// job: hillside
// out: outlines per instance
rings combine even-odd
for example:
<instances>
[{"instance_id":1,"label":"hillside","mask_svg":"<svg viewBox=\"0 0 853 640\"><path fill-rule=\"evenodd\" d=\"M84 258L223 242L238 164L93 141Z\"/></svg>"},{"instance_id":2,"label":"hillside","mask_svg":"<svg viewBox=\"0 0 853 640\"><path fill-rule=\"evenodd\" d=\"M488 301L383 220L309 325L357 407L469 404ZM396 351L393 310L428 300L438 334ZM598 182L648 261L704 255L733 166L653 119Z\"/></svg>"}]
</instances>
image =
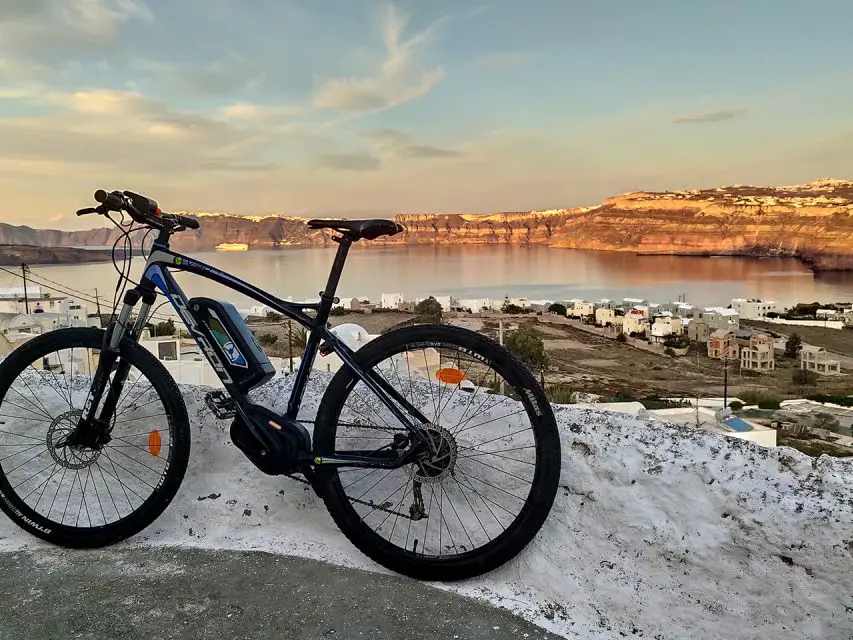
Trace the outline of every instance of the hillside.
<instances>
[{"instance_id":1,"label":"hillside","mask_svg":"<svg viewBox=\"0 0 853 640\"><path fill-rule=\"evenodd\" d=\"M853 270L853 181L823 180L801 185L774 187L729 186L706 190L630 193L610 198L595 207L486 214L435 213L401 213L395 218L407 226L407 233L373 244L542 244L550 247L632 252L648 254L778 256L797 257L817 271ZM247 243L253 248L329 246L328 236L306 228L304 218L280 215L242 217L220 213L195 213L202 221L201 229L176 236L173 247L182 251L211 250L221 243ZM0 224L0 243L50 245L104 246L113 242L119 232L105 228L71 232L43 230Z\"/></svg>"},{"instance_id":2,"label":"hillside","mask_svg":"<svg viewBox=\"0 0 853 640\"><path fill-rule=\"evenodd\" d=\"M86 249L81 249L62 246L55 246L7 245L0 244L0 266L18 266L23 263L34 264L58 264L100 262L110 261L112 252L108 250ZM123 255L119 251L118 256Z\"/></svg>"}]
</instances>

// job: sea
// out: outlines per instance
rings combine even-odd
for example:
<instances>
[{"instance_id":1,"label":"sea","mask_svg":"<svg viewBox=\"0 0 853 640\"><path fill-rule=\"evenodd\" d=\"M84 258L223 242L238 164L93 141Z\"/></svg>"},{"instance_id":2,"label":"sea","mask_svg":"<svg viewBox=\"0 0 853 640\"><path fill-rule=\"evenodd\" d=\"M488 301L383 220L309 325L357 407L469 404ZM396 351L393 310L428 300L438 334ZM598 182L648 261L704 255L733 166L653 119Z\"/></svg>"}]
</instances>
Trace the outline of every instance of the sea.
<instances>
[{"instance_id":1,"label":"sea","mask_svg":"<svg viewBox=\"0 0 853 640\"><path fill-rule=\"evenodd\" d=\"M798 302L844 302L853 300L853 272L814 273L797 260L782 258L639 256L629 253L557 249L539 246L449 246L352 248L337 292L340 297L365 296L377 301L381 293L399 292L405 296L450 295L459 298L482 298L525 297L531 300L562 300L636 297L660 303L681 300L696 305L728 305L732 298L758 298L792 305ZM317 296L324 287L335 249L309 248L196 253L191 256L239 277L279 297L303 300ZM32 278L87 295L112 299L118 275L111 263L69 265L32 265ZM206 296L227 300L244 309L255 302L196 275L182 273L176 277L188 296ZM142 257L132 259L131 278L139 279L144 262ZM12 276L0 273L0 288Z\"/></svg>"}]
</instances>

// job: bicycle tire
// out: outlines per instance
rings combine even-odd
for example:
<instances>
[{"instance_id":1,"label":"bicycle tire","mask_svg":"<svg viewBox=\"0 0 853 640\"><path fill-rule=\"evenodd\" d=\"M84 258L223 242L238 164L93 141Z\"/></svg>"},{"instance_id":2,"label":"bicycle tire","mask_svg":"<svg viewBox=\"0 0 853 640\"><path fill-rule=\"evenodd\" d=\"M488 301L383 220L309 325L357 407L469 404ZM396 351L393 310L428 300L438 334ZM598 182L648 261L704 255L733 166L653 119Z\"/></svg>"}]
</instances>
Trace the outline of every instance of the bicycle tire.
<instances>
[{"instance_id":1,"label":"bicycle tire","mask_svg":"<svg viewBox=\"0 0 853 640\"><path fill-rule=\"evenodd\" d=\"M507 350L495 342L473 331L446 325L421 325L394 330L375 339L356 352L356 360L361 367L371 368L389 354L397 353L407 345L433 341L448 345L462 347L487 358L510 383L531 392L522 399L530 415L536 442L536 466L533 484L523 507L513 523L499 536L482 547L450 557L442 558L425 557L391 543L373 530L362 520L345 494L338 471L332 468L315 467L316 484L330 514L341 531L364 554L392 571L422 580L456 581L477 576L495 569L519 554L539 532L549 514L558 489L560 470L560 439L552 409L544 393L526 367ZM355 386L357 379L349 368L342 368L336 373L323 397L317 417L314 434L315 452L334 456L335 440L339 418L349 393ZM532 410L534 401L540 415Z\"/></svg>"},{"instance_id":2,"label":"bicycle tire","mask_svg":"<svg viewBox=\"0 0 853 640\"><path fill-rule=\"evenodd\" d=\"M190 430L186 406L175 382L163 365L148 351L136 343L124 339L120 345L120 357L127 360L146 377L163 403L172 436L169 458L160 483L143 503L128 515L114 522L94 527L75 527L49 520L30 507L15 493L5 473L0 467L0 509L25 531L56 545L71 548L96 548L110 545L135 535L153 523L165 510L174 498L182 482L188 464L190 449ZM64 349L80 348L101 349L106 331L94 328L68 328L55 330L32 339L11 353L0 365L0 404L4 399L12 384L36 358Z\"/></svg>"}]
</instances>

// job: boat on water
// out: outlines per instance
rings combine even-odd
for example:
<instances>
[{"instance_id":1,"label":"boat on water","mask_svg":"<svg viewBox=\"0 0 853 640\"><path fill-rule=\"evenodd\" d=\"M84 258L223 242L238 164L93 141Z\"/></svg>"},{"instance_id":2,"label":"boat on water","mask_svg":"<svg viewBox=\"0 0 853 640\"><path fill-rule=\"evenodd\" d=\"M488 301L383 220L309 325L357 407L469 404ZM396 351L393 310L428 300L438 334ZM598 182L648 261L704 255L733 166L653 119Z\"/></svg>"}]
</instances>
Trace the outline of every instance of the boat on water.
<instances>
[{"instance_id":1,"label":"boat on water","mask_svg":"<svg viewBox=\"0 0 853 640\"><path fill-rule=\"evenodd\" d=\"M215 246L216 251L248 251L248 243L222 243Z\"/></svg>"}]
</instances>

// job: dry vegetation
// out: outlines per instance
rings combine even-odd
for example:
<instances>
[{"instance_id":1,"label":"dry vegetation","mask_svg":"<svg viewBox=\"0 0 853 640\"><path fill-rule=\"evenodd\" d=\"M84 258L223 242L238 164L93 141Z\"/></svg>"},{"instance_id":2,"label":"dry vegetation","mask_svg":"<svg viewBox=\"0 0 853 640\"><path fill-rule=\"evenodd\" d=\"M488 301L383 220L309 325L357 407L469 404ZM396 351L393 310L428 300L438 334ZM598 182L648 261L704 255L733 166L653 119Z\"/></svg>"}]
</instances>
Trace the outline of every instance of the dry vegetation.
<instances>
[{"instance_id":1,"label":"dry vegetation","mask_svg":"<svg viewBox=\"0 0 853 640\"><path fill-rule=\"evenodd\" d=\"M546 317L526 316L504 316L505 335L519 326L527 326L543 339L549 362L545 386L567 390L593 393L609 398L644 398L650 396L683 396L718 397L724 394L724 367L721 361L707 359L705 349L692 349L687 357L675 358L620 343L610 337L597 335ZM777 357L775 372L757 375L741 374L738 362L729 362L728 379L728 396L764 397L782 400L814 393L843 394L853 393L853 377L846 375L839 378L819 378L817 385L804 388L793 384L792 375L798 361ZM413 315L405 312L368 313L351 313L330 318L332 326L348 323L357 323L373 335L413 320ZM796 327L805 342L824 346L853 356L853 333L828 329ZM289 357L287 320L279 324L256 322L250 326L257 335L268 333L277 336L276 342L264 348L270 356ZM445 318L447 322L476 330L494 339L498 338L498 313L481 317L465 315ZM782 333L792 328L773 325L773 330ZM293 356L301 355L301 349L295 347Z\"/></svg>"}]
</instances>

